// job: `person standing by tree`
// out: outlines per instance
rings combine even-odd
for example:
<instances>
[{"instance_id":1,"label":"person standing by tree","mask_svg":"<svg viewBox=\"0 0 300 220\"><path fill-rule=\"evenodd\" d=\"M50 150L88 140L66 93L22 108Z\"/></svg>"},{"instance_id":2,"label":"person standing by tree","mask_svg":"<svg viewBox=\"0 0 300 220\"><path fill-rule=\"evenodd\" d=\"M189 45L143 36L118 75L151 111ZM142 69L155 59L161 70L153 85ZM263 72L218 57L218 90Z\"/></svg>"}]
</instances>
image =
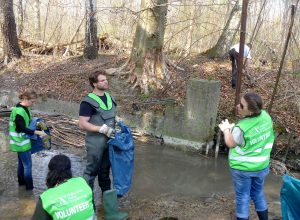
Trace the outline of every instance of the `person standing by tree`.
<instances>
[{"instance_id":1,"label":"person standing by tree","mask_svg":"<svg viewBox=\"0 0 300 220\"><path fill-rule=\"evenodd\" d=\"M230 148L229 155L229 163L236 196L236 212L237 220L245 220L249 219L249 209L250 199L253 200L258 216L260 220L268 220L268 208L263 190L265 179L269 172L270 155L275 138L274 136L273 123L271 117L266 111L262 110L263 103L261 97L254 93L247 93L241 98L240 102L237 106L238 113L245 118L236 123L238 125L230 124L227 119L221 122L219 126L224 135L226 145Z\"/></svg>"},{"instance_id":2,"label":"person standing by tree","mask_svg":"<svg viewBox=\"0 0 300 220\"><path fill-rule=\"evenodd\" d=\"M236 88L237 80L237 72L238 60L239 50L240 44L238 43L230 48L229 53L229 57L232 63L232 81L231 79L232 88L234 89ZM246 58L245 65L247 64L247 59L251 59L251 55L250 50L252 45L251 44L247 44L245 45L244 46L244 53L243 58Z\"/></svg>"},{"instance_id":3,"label":"person standing by tree","mask_svg":"<svg viewBox=\"0 0 300 220\"><path fill-rule=\"evenodd\" d=\"M18 167L17 171L18 181L19 185L25 185L27 190L32 190L33 188L32 170L31 147L31 140L25 135L31 135L36 134L42 137L47 135L44 131L32 130L28 128L31 120L32 119L32 115L30 107L36 102L37 96L36 92L32 90L28 90L19 95L20 102L12 109L10 116L9 125L10 147L11 151L17 152L18 156Z\"/></svg>"},{"instance_id":4,"label":"person standing by tree","mask_svg":"<svg viewBox=\"0 0 300 220\"><path fill-rule=\"evenodd\" d=\"M107 142L115 127L116 107L116 103L114 99L107 91L109 87L105 70L100 70L92 73L89 77L89 83L94 90L84 98L80 104L79 117L79 127L86 131L86 139L85 141L87 153L87 163L84 172L84 177L93 191L96 176L98 176L98 182L103 195L104 204L114 204L110 212L108 210L110 206L104 206L106 213L109 213L114 212L114 219L126 219L129 215L124 212L117 212L115 204L117 203L117 199L115 190L111 191L110 168L111 167L109 159L109 151ZM110 199L110 203L106 202Z\"/></svg>"}]
</instances>

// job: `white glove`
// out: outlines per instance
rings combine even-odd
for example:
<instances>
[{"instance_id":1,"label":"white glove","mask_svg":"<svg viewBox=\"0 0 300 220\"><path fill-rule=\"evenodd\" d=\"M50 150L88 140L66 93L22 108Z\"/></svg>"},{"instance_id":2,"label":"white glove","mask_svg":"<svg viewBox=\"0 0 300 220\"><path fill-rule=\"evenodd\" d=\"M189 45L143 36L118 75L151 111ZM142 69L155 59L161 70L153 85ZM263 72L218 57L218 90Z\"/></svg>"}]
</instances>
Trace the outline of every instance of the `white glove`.
<instances>
[{"instance_id":1,"label":"white glove","mask_svg":"<svg viewBox=\"0 0 300 220\"><path fill-rule=\"evenodd\" d=\"M123 120L118 116L116 116L115 119L116 122L119 122Z\"/></svg>"},{"instance_id":2,"label":"white glove","mask_svg":"<svg viewBox=\"0 0 300 220\"><path fill-rule=\"evenodd\" d=\"M34 133L38 135L42 138L48 135L43 131L36 130Z\"/></svg>"},{"instance_id":3,"label":"white glove","mask_svg":"<svg viewBox=\"0 0 300 220\"><path fill-rule=\"evenodd\" d=\"M107 136L108 137L110 137L114 130L110 127L105 124L104 124L100 127L99 132L100 133L101 133Z\"/></svg>"},{"instance_id":4,"label":"white glove","mask_svg":"<svg viewBox=\"0 0 300 220\"><path fill-rule=\"evenodd\" d=\"M114 131L115 130L110 127L108 127L108 130L106 134L107 137L111 137L111 136Z\"/></svg>"},{"instance_id":5,"label":"white glove","mask_svg":"<svg viewBox=\"0 0 300 220\"><path fill-rule=\"evenodd\" d=\"M223 132L227 129L229 129L231 132L232 128L236 125L234 123L230 124L228 120L229 119L226 119L224 120L218 125L221 131Z\"/></svg>"}]
</instances>

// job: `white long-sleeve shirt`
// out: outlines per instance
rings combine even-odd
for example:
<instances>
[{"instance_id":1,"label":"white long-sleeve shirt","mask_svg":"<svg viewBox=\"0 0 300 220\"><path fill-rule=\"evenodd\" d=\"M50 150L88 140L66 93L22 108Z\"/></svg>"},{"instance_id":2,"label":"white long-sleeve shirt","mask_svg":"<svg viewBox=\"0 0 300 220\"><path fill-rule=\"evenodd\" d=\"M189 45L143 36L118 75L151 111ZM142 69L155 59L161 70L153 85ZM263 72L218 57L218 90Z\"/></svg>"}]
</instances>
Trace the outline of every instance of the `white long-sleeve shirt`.
<instances>
[{"instance_id":1,"label":"white long-sleeve shirt","mask_svg":"<svg viewBox=\"0 0 300 220\"><path fill-rule=\"evenodd\" d=\"M250 48L246 45L244 45L244 55L243 57L248 59L252 59L251 58ZM235 45L230 48L231 49L233 49L234 48L236 52L240 53L239 52L240 43L239 45L239 43Z\"/></svg>"}]
</instances>

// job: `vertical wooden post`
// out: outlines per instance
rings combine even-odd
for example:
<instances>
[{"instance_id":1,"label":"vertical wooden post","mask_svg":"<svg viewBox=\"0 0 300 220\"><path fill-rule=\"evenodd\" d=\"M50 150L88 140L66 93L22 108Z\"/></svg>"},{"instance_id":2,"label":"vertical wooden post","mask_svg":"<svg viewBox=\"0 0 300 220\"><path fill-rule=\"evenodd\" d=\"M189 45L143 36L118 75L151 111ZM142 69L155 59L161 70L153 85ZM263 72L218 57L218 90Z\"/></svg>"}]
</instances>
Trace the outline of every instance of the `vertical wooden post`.
<instances>
[{"instance_id":1,"label":"vertical wooden post","mask_svg":"<svg viewBox=\"0 0 300 220\"><path fill-rule=\"evenodd\" d=\"M245 38L246 28L247 16L248 0L243 0L242 10L241 21L240 40L238 60L237 79L236 95L235 100L235 106L234 106L235 112L237 115L236 109L235 107L237 105L238 105L240 98L241 85L242 79L242 71L244 63L243 62L244 52Z\"/></svg>"}]
</instances>

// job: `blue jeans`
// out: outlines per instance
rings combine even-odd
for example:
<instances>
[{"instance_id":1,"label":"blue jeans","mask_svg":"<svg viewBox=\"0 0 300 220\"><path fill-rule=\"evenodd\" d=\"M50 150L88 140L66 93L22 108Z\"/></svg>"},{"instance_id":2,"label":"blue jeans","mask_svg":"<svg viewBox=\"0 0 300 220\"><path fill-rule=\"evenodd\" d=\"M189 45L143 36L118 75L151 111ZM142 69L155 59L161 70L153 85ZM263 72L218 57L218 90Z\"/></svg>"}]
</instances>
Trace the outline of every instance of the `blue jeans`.
<instances>
[{"instance_id":1,"label":"blue jeans","mask_svg":"<svg viewBox=\"0 0 300 220\"><path fill-rule=\"evenodd\" d=\"M19 185L25 185L27 190L29 190L33 189L32 170L32 163L31 152L29 149L28 151L22 152L18 152L18 170L17 168L18 181Z\"/></svg>"},{"instance_id":2,"label":"blue jeans","mask_svg":"<svg viewBox=\"0 0 300 220\"><path fill-rule=\"evenodd\" d=\"M234 169L230 169L236 196L236 216L240 218L249 218L249 209L250 199L252 199L254 203L256 211L264 211L267 209L267 205L265 197L263 190L265 178L269 172L269 166L263 170L255 172L242 171Z\"/></svg>"}]
</instances>

